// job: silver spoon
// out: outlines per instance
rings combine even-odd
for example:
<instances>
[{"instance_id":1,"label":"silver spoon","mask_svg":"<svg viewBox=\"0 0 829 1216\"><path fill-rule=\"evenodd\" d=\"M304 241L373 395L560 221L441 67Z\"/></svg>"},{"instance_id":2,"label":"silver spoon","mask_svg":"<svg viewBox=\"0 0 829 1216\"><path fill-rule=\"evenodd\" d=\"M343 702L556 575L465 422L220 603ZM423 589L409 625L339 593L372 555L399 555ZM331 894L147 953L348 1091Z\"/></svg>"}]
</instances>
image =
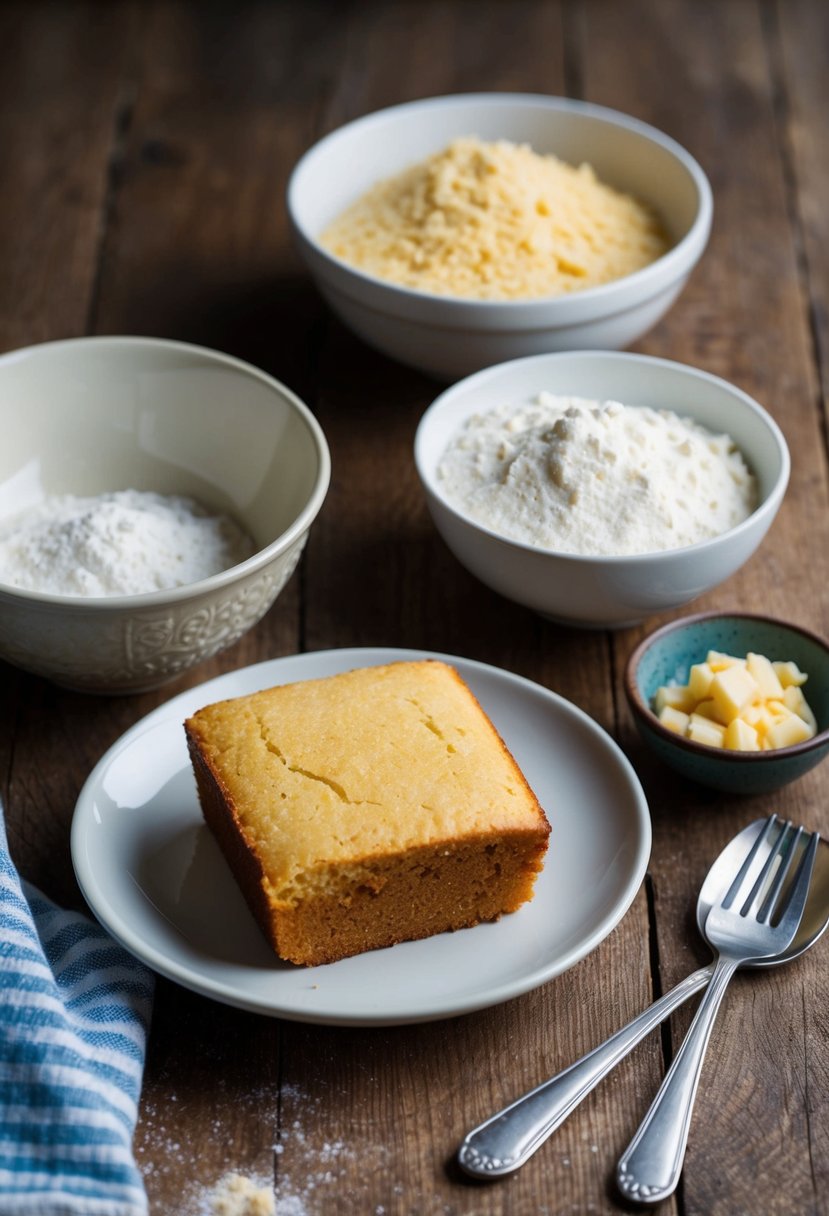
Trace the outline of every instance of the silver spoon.
<instances>
[{"instance_id":1,"label":"silver spoon","mask_svg":"<svg viewBox=\"0 0 829 1216\"><path fill-rule=\"evenodd\" d=\"M647 1034L694 994L706 987L715 972L713 963L694 972L608 1040L563 1071L510 1104L468 1133L457 1152L460 1166L473 1177L492 1179L507 1175L525 1163L595 1087ZM806 908L793 943L779 955L753 961L746 966L768 967L791 961L813 945L829 926L829 844L820 843ZM711 867L698 896L696 919L701 935L712 907L723 897L741 863L762 832L767 820L762 818L749 825L730 841Z\"/></svg>"},{"instance_id":2,"label":"silver spoon","mask_svg":"<svg viewBox=\"0 0 829 1216\"><path fill-rule=\"evenodd\" d=\"M682 1171L694 1105L706 1052L717 1014L734 973L743 963L762 958L777 958L794 940L805 908L820 837L772 815L754 849L739 870L726 896L714 906L705 923L705 936L717 957L715 970L690 1027L645 1118L618 1163L616 1181L621 1195L636 1202L658 1204L675 1191Z\"/></svg>"}]
</instances>

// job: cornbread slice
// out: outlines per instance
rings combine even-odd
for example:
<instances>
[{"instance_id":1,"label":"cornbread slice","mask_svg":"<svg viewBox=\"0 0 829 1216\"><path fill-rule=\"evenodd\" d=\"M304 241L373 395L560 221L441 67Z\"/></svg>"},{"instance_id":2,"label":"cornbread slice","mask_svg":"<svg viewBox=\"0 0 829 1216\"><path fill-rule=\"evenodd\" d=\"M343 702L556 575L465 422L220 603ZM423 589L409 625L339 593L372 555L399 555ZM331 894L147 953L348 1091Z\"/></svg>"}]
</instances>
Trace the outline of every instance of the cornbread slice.
<instances>
[{"instance_id":1,"label":"cornbread slice","mask_svg":"<svg viewBox=\"0 0 829 1216\"><path fill-rule=\"evenodd\" d=\"M217 839L256 918L277 954L291 962L313 965L496 918L528 901L545 853L550 829L543 811L495 729L456 670L440 661L424 660L358 669L326 678L285 685L202 708L185 722L185 729L204 816Z\"/></svg>"}]
</instances>

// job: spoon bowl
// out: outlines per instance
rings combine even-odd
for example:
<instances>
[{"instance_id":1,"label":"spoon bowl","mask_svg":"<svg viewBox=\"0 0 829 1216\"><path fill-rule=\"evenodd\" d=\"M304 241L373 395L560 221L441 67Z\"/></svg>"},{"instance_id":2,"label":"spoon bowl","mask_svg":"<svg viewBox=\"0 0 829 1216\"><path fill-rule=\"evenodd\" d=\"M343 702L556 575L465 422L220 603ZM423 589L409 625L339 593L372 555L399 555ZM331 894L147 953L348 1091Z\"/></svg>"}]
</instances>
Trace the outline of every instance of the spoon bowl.
<instances>
[{"instance_id":1,"label":"spoon bowl","mask_svg":"<svg viewBox=\"0 0 829 1216\"><path fill-rule=\"evenodd\" d=\"M767 968L791 961L803 953L821 937L829 924L829 844L821 839L818 849L806 906L795 937L790 946L779 954L745 962L740 966ZM741 861L751 849L768 821L763 818L750 823L727 844L709 870L699 893L696 912L696 921L701 936L705 939L705 924L712 908L719 899L730 878L739 868Z\"/></svg>"}]
</instances>

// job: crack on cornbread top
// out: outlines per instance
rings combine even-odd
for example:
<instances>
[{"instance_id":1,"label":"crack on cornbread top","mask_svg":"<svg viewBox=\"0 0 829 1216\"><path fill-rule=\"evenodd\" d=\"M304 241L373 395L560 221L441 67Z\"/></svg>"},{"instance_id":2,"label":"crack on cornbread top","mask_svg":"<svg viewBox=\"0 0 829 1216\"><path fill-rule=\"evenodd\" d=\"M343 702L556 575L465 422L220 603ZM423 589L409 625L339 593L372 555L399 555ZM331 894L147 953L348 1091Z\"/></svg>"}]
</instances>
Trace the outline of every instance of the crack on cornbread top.
<instances>
[{"instance_id":1,"label":"crack on cornbread top","mask_svg":"<svg viewBox=\"0 0 829 1216\"><path fill-rule=\"evenodd\" d=\"M349 797L344 787L333 779L306 769L298 765L291 764L281 750L268 735L266 725L262 718L257 716L256 720L259 726L260 736L267 750L277 758L286 768L290 772L326 786L345 804L352 806L361 806L365 805L376 806L383 805L377 802L365 799L353 799Z\"/></svg>"},{"instance_id":2,"label":"crack on cornbread top","mask_svg":"<svg viewBox=\"0 0 829 1216\"><path fill-rule=\"evenodd\" d=\"M446 744L446 749L448 754L455 754L458 750L451 741L447 740L446 736L427 709L417 700L413 698L405 698L421 715L421 723L439 739ZM457 727L458 734L463 737L466 732L461 728Z\"/></svg>"}]
</instances>

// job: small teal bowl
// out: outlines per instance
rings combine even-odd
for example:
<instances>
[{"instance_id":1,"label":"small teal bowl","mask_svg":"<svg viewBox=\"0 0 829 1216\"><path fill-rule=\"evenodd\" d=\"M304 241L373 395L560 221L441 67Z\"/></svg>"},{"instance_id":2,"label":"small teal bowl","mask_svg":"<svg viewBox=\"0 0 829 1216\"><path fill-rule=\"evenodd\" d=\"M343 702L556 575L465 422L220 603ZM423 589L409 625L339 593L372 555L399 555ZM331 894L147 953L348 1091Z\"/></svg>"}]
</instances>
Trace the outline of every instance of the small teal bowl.
<instances>
[{"instance_id":1,"label":"small teal bowl","mask_svg":"<svg viewBox=\"0 0 829 1216\"><path fill-rule=\"evenodd\" d=\"M631 654L625 669L624 690L640 735L661 759L686 777L707 786L732 793L761 794L773 791L802 776L823 760L829 751L829 643L801 627L760 615L707 613L683 617L651 633ZM687 682L690 666L703 660L710 649L741 656L753 651L774 660L792 660L809 676L803 690L818 723L818 733L811 739L790 747L762 752L726 751L689 741L663 727L650 706L659 686Z\"/></svg>"}]
</instances>

